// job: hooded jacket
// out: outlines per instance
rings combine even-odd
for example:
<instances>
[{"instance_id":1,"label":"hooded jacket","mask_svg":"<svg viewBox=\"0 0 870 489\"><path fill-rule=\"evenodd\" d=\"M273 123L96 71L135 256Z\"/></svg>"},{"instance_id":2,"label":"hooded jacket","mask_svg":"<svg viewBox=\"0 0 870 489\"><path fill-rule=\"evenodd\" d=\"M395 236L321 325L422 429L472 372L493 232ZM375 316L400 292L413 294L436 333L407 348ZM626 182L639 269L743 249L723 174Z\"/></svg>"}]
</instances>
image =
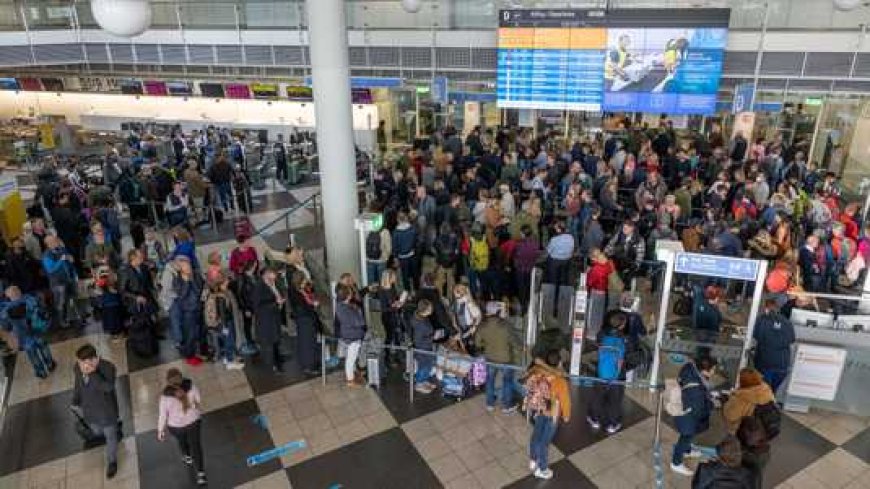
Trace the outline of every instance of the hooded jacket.
<instances>
[{"instance_id":1,"label":"hooded jacket","mask_svg":"<svg viewBox=\"0 0 870 489\"><path fill-rule=\"evenodd\" d=\"M674 418L675 423L678 433L685 435L692 435L706 431L709 427L709 419L713 406L706 383L694 363L686 363L681 369L677 379L681 389L682 403L685 414Z\"/></svg>"},{"instance_id":2,"label":"hooded jacket","mask_svg":"<svg viewBox=\"0 0 870 489\"><path fill-rule=\"evenodd\" d=\"M755 368L762 370L772 370L787 371L791 362L791 346L795 341L795 333L793 324L784 316L775 312L767 312L759 316L752 335L756 341L754 361Z\"/></svg>"},{"instance_id":3,"label":"hooded jacket","mask_svg":"<svg viewBox=\"0 0 870 489\"><path fill-rule=\"evenodd\" d=\"M735 433L740 424L741 420L744 416L752 416L756 406L767 404L774 401L775 397L769 386L765 382L751 387L741 388L734 391L723 407L723 415L730 433Z\"/></svg>"}]
</instances>

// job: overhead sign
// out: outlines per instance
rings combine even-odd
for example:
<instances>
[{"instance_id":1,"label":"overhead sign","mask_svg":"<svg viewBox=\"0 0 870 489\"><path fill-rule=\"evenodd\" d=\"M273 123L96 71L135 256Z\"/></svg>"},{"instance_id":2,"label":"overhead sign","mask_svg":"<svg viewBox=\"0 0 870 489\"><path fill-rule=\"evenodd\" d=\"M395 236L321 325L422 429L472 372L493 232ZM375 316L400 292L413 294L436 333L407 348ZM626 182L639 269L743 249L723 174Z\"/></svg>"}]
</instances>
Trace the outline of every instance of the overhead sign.
<instances>
[{"instance_id":1,"label":"overhead sign","mask_svg":"<svg viewBox=\"0 0 870 489\"><path fill-rule=\"evenodd\" d=\"M433 102L444 104L448 102L448 81L447 77L441 76L437 76L432 79L431 97Z\"/></svg>"},{"instance_id":2,"label":"overhead sign","mask_svg":"<svg viewBox=\"0 0 870 489\"><path fill-rule=\"evenodd\" d=\"M799 344L797 350L788 389L788 395L792 396L830 401L835 399L846 360L847 353L845 349L835 348L806 344Z\"/></svg>"},{"instance_id":3,"label":"overhead sign","mask_svg":"<svg viewBox=\"0 0 870 489\"><path fill-rule=\"evenodd\" d=\"M754 90L754 83L743 83L737 85L734 90L734 97L732 103L732 108L731 112L734 114L750 110L753 106Z\"/></svg>"},{"instance_id":4,"label":"overhead sign","mask_svg":"<svg viewBox=\"0 0 870 489\"><path fill-rule=\"evenodd\" d=\"M404 81L400 78L368 77L351 77L351 88L394 88L401 87ZM309 76L304 78L305 85L312 86L312 78Z\"/></svg>"},{"instance_id":5,"label":"overhead sign","mask_svg":"<svg viewBox=\"0 0 870 489\"><path fill-rule=\"evenodd\" d=\"M758 261L754 260L693 253L677 253L675 261L675 272L698 275L750 281L756 280L758 272Z\"/></svg>"}]
</instances>

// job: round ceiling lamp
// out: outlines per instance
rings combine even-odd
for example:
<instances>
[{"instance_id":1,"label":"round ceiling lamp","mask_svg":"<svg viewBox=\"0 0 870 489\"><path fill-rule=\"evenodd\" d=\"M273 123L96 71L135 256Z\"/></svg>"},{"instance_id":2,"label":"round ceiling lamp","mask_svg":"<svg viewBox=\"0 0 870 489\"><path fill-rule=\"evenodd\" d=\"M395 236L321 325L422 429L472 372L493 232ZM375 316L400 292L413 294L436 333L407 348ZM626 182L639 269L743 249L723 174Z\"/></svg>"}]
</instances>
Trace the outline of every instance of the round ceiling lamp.
<instances>
[{"instance_id":1,"label":"round ceiling lamp","mask_svg":"<svg viewBox=\"0 0 870 489\"><path fill-rule=\"evenodd\" d=\"M102 29L111 34L121 37L132 37L142 34L150 27L152 18L152 10L148 0L91 0L91 8L93 16Z\"/></svg>"},{"instance_id":2,"label":"round ceiling lamp","mask_svg":"<svg viewBox=\"0 0 870 489\"><path fill-rule=\"evenodd\" d=\"M422 1L420 0L402 0L401 2L404 10L409 13L416 13L420 10Z\"/></svg>"}]
</instances>

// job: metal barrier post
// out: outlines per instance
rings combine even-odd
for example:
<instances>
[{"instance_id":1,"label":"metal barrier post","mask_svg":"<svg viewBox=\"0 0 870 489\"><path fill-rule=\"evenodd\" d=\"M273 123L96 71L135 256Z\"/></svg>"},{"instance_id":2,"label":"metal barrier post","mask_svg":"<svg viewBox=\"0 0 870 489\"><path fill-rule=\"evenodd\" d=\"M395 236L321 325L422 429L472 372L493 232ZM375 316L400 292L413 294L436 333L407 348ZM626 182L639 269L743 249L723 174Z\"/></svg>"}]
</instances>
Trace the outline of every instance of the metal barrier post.
<instances>
[{"instance_id":1,"label":"metal barrier post","mask_svg":"<svg viewBox=\"0 0 870 489\"><path fill-rule=\"evenodd\" d=\"M326 336L321 335L321 371L322 385L326 386L326 359L327 351Z\"/></svg>"},{"instance_id":2,"label":"metal barrier post","mask_svg":"<svg viewBox=\"0 0 870 489\"><path fill-rule=\"evenodd\" d=\"M409 399L412 404L414 401L414 391L415 387L414 382L414 365L413 350L410 346L406 351L406 372L408 372L409 378Z\"/></svg>"},{"instance_id":3,"label":"metal barrier post","mask_svg":"<svg viewBox=\"0 0 870 489\"><path fill-rule=\"evenodd\" d=\"M217 230L217 226L216 215L214 206L210 205L209 204L208 209L209 217L211 221L211 226L213 230Z\"/></svg>"},{"instance_id":4,"label":"metal barrier post","mask_svg":"<svg viewBox=\"0 0 870 489\"><path fill-rule=\"evenodd\" d=\"M656 388L655 393L656 402L655 427L653 449L653 458L655 478L655 487L660 489L664 487L664 478L662 457L661 448L661 430L663 397L661 388Z\"/></svg>"},{"instance_id":5,"label":"metal barrier post","mask_svg":"<svg viewBox=\"0 0 870 489\"><path fill-rule=\"evenodd\" d=\"M148 205L149 205L151 212L152 218L154 222L155 227L157 227L159 223L158 216L156 209L156 207L153 201L149 201Z\"/></svg>"}]
</instances>

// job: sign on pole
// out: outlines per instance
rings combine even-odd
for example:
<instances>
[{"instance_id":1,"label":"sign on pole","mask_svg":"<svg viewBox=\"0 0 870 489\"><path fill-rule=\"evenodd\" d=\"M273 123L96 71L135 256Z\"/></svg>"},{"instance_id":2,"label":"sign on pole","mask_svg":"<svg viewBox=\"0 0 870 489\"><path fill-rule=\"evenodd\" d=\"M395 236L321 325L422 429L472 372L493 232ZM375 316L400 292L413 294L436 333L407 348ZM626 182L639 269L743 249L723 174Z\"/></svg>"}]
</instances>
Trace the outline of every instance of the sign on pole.
<instances>
[{"instance_id":1,"label":"sign on pole","mask_svg":"<svg viewBox=\"0 0 870 489\"><path fill-rule=\"evenodd\" d=\"M754 83L742 83L735 86L734 93L734 97L732 103L732 114L737 114L745 111L749 111L753 107L754 89Z\"/></svg>"},{"instance_id":2,"label":"sign on pole","mask_svg":"<svg viewBox=\"0 0 870 489\"><path fill-rule=\"evenodd\" d=\"M675 267L675 272L689 274L740 280L753 281L757 278L759 262L755 260L683 252L676 254Z\"/></svg>"}]
</instances>

